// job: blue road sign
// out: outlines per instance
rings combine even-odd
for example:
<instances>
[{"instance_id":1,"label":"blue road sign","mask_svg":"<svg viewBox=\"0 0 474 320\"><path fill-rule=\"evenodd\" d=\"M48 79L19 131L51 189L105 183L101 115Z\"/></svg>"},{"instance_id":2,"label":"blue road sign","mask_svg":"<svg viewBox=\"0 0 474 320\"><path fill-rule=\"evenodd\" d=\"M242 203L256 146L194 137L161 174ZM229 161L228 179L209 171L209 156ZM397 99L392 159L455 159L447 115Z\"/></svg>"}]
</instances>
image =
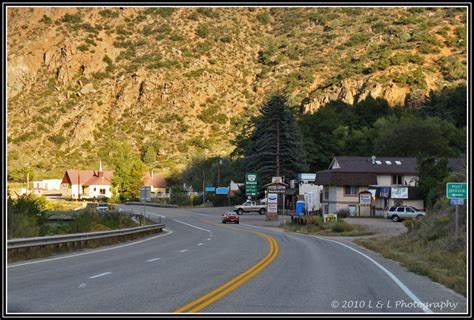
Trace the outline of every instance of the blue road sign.
<instances>
[{"instance_id":1,"label":"blue road sign","mask_svg":"<svg viewBox=\"0 0 474 320\"><path fill-rule=\"evenodd\" d=\"M451 205L464 205L464 199L450 199L451 201Z\"/></svg>"},{"instance_id":2,"label":"blue road sign","mask_svg":"<svg viewBox=\"0 0 474 320\"><path fill-rule=\"evenodd\" d=\"M229 192L229 188L227 187L218 187L220 188L216 188L216 194L227 195Z\"/></svg>"}]
</instances>

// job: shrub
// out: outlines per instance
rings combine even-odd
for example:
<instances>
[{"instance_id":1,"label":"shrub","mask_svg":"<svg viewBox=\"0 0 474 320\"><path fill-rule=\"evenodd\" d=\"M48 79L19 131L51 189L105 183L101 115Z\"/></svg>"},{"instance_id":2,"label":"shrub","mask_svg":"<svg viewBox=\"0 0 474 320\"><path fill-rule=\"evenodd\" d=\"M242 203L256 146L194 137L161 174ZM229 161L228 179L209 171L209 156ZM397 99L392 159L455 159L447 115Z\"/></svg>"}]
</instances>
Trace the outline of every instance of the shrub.
<instances>
[{"instance_id":1,"label":"shrub","mask_svg":"<svg viewBox=\"0 0 474 320\"><path fill-rule=\"evenodd\" d=\"M336 214L338 219L342 218L346 218L350 216L350 212L348 208L343 208L345 209L340 209L334 213Z\"/></svg>"},{"instance_id":2,"label":"shrub","mask_svg":"<svg viewBox=\"0 0 474 320\"><path fill-rule=\"evenodd\" d=\"M196 34L202 38L206 38L209 34L210 33L210 29L209 25L205 24L202 24L198 26L196 30Z\"/></svg>"},{"instance_id":3,"label":"shrub","mask_svg":"<svg viewBox=\"0 0 474 320\"><path fill-rule=\"evenodd\" d=\"M257 17L256 17L259 22L263 24L266 24L270 22L270 14L269 16L268 12L264 12L259 14L258 13Z\"/></svg>"},{"instance_id":4,"label":"shrub","mask_svg":"<svg viewBox=\"0 0 474 320\"><path fill-rule=\"evenodd\" d=\"M58 145L59 145L65 142L66 139L63 136L58 134L59 135L52 135L48 137L48 140Z\"/></svg>"},{"instance_id":5,"label":"shrub","mask_svg":"<svg viewBox=\"0 0 474 320\"><path fill-rule=\"evenodd\" d=\"M109 18L116 18L120 15L118 13L109 9L107 9L99 11L99 13L102 17Z\"/></svg>"},{"instance_id":6,"label":"shrub","mask_svg":"<svg viewBox=\"0 0 474 320\"><path fill-rule=\"evenodd\" d=\"M79 46L78 45L77 49L83 52L85 52L89 50L89 46L84 44L83 44Z\"/></svg>"},{"instance_id":7,"label":"shrub","mask_svg":"<svg viewBox=\"0 0 474 320\"><path fill-rule=\"evenodd\" d=\"M466 77L466 67L459 59L454 56L450 56L448 57L444 57L438 60L438 64L443 75L446 80L450 81L455 80L462 79Z\"/></svg>"},{"instance_id":8,"label":"shrub","mask_svg":"<svg viewBox=\"0 0 474 320\"><path fill-rule=\"evenodd\" d=\"M71 24L77 24L81 22L81 16L78 12L77 14L72 14L74 15L69 14L65 14L61 20L63 22L65 22Z\"/></svg>"},{"instance_id":9,"label":"shrub","mask_svg":"<svg viewBox=\"0 0 474 320\"><path fill-rule=\"evenodd\" d=\"M41 18L40 22L45 24L47 25L51 25L52 23L52 19L47 16L48 15L43 15L42 20Z\"/></svg>"},{"instance_id":10,"label":"shrub","mask_svg":"<svg viewBox=\"0 0 474 320\"><path fill-rule=\"evenodd\" d=\"M348 232L352 230L353 228L352 226L348 224L341 221L337 221L332 228L332 231L337 233Z\"/></svg>"}]
</instances>

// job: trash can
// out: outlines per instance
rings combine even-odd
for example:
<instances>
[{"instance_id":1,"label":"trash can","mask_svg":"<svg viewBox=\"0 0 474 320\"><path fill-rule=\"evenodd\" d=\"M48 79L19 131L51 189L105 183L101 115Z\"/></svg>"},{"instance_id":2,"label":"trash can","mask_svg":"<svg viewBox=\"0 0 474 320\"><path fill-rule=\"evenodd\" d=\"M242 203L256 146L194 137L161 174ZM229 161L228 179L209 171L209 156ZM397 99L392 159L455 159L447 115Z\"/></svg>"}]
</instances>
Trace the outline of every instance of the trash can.
<instances>
[{"instance_id":1,"label":"trash can","mask_svg":"<svg viewBox=\"0 0 474 320\"><path fill-rule=\"evenodd\" d=\"M296 202L296 207L295 211L296 215L298 215L299 216L304 214L305 208L305 202L300 200Z\"/></svg>"}]
</instances>

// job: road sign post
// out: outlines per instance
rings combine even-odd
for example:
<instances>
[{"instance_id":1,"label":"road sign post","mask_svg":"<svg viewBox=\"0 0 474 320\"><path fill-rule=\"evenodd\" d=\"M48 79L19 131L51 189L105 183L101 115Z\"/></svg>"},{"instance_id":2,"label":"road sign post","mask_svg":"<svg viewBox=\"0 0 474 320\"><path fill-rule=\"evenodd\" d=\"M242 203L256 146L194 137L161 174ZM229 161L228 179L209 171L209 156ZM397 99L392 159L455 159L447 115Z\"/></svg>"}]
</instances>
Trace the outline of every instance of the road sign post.
<instances>
[{"instance_id":1,"label":"road sign post","mask_svg":"<svg viewBox=\"0 0 474 320\"><path fill-rule=\"evenodd\" d=\"M446 197L451 200L451 204L455 206L455 238L459 238L459 205L463 205L464 201L467 197L467 183L458 183L448 182L446 186Z\"/></svg>"},{"instance_id":2,"label":"road sign post","mask_svg":"<svg viewBox=\"0 0 474 320\"><path fill-rule=\"evenodd\" d=\"M143 218L139 220L143 221L142 220L144 221L146 214L146 203L147 201L151 201L151 187L149 186L144 186L140 187L140 199L143 203Z\"/></svg>"},{"instance_id":3,"label":"road sign post","mask_svg":"<svg viewBox=\"0 0 474 320\"><path fill-rule=\"evenodd\" d=\"M246 176L246 181L245 185L246 191L246 195L255 196L256 196L257 192L257 174L255 173L247 173Z\"/></svg>"}]
</instances>

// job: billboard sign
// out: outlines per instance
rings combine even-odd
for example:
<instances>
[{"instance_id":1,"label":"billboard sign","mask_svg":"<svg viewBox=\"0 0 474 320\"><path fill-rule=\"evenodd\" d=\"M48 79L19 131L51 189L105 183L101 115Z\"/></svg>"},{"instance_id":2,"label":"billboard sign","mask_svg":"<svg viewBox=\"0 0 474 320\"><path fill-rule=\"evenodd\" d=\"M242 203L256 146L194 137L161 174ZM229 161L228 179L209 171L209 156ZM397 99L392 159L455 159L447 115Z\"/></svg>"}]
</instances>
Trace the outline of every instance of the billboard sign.
<instances>
[{"instance_id":1,"label":"billboard sign","mask_svg":"<svg viewBox=\"0 0 474 320\"><path fill-rule=\"evenodd\" d=\"M391 198L396 199L408 199L408 187L392 187L391 190Z\"/></svg>"},{"instance_id":2,"label":"billboard sign","mask_svg":"<svg viewBox=\"0 0 474 320\"><path fill-rule=\"evenodd\" d=\"M275 193L269 193L267 196L268 201L267 202L267 212L270 213L277 213L278 209L278 195Z\"/></svg>"}]
</instances>

